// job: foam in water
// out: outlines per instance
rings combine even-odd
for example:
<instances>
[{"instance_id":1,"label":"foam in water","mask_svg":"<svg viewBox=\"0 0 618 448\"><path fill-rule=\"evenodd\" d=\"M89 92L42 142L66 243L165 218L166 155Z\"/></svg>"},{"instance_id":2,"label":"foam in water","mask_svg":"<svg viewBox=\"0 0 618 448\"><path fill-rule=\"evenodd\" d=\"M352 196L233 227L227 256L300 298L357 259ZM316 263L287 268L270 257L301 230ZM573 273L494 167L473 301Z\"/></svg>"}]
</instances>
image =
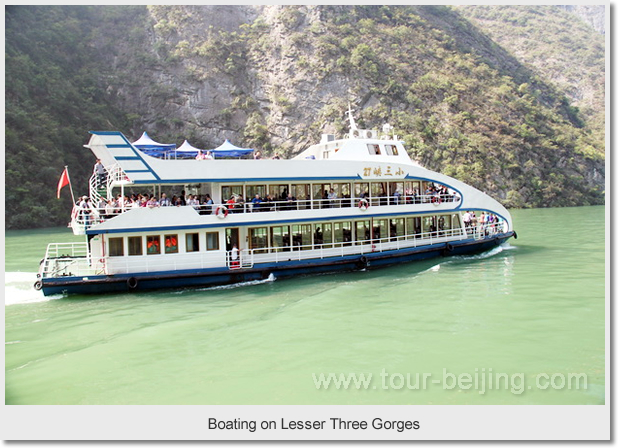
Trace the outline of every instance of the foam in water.
<instances>
[{"instance_id":1,"label":"foam in water","mask_svg":"<svg viewBox=\"0 0 618 448\"><path fill-rule=\"evenodd\" d=\"M261 280L255 280L246 282L242 282L233 284L217 286L213 287L206 288L203 290L221 290L232 289L240 287L263 284L273 282L276 280L275 276L271 273L268 278Z\"/></svg>"},{"instance_id":2,"label":"foam in water","mask_svg":"<svg viewBox=\"0 0 618 448\"><path fill-rule=\"evenodd\" d=\"M225 290L234 289L236 288L263 284L273 282L276 280L276 277L271 273L268 278L260 280L256 280L225 285L215 286L203 288L192 288L189 290L181 290L176 292L176 294L183 294L189 291L202 291Z\"/></svg>"},{"instance_id":3,"label":"foam in water","mask_svg":"<svg viewBox=\"0 0 618 448\"><path fill-rule=\"evenodd\" d=\"M44 296L42 291L34 289L33 285L37 279L36 273L22 272L5 272L5 306L19 304L43 302L64 297L61 295Z\"/></svg>"}]
</instances>

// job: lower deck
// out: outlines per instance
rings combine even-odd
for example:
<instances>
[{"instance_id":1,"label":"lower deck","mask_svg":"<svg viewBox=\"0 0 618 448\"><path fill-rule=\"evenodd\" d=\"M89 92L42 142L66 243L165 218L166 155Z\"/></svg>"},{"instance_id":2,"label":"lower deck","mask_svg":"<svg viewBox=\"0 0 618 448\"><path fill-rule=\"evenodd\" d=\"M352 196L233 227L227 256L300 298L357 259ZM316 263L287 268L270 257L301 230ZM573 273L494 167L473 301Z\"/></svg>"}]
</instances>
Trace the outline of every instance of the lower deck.
<instances>
[{"instance_id":1,"label":"lower deck","mask_svg":"<svg viewBox=\"0 0 618 448\"><path fill-rule=\"evenodd\" d=\"M492 215L465 224L458 213L444 213L409 217L373 218L339 221L323 221L283 225L279 223L261 226L204 228L200 230L149 232L145 234L101 234L92 236L87 243L50 244L45 258L42 262L39 275L45 294L49 293L49 286L54 283L58 288L79 283L108 285L115 284L122 289L135 289L139 278L185 278L182 282L171 281L173 285L191 283L187 279L203 278L198 284L225 283L260 277L266 272L281 271L315 271L361 267L371 260L375 263L384 264L398 258L431 256L450 253L457 247L481 247L484 243L509 238L504 223Z\"/></svg>"},{"instance_id":2,"label":"lower deck","mask_svg":"<svg viewBox=\"0 0 618 448\"><path fill-rule=\"evenodd\" d=\"M44 278L39 281L45 295L58 294L98 294L106 292L118 292L170 288L206 287L247 282L266 279L273 275L277 278L283 278L296 276L367 269L443 256L469 254L488 250L502 243L512 236L515 232L509 232L465 239L452 242L427 244L404 248L359 253L350 251L350 254L320 258L308 258L288 259L279 261L269 260L265 257L251 266L237 266L150 272L129 273L113 275L95 275L87 277L70 276L57 278Z\"/></svg>"}]
</instances>

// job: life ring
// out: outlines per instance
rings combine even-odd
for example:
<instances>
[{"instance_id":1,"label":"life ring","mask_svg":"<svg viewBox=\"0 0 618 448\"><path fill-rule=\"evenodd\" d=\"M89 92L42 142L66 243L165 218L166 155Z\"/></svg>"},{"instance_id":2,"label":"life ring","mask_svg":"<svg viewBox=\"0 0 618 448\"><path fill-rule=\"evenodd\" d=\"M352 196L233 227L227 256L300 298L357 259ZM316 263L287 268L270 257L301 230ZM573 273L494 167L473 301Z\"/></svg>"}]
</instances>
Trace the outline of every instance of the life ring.
<instances>
[{"instance_id":1,"label":"life ring","mask_svg":"<svg viewBox=\"0 0 618 448\"><path fill-rule=\"evenodd\" d=\"M368 260L366 256L362 255L364 256L361 256L359 260L361 264L366 265L368 264Z\"/></svg>"},{"instance_id":2,"label":"life ring","mask_svg":"<svg viewBox=\"0 0 618 448\"><path fill-rule=\"evenodd\" d=\"M369 202L367 201L368 200L363 198L359 200L359 202L358 206L361 211L366 211L369 207Z\"/></svg>"},{"instance_id":3,"label":"life ring","mask_svg":"<svg viewBox=\"0 0 618 448\"><path fill-rule=\"evenodd\" d=\"M454 248L452 244L450 243L446 243L446 249L448 252L452 252Z\"/></svg>"},{"instance_id":4,"label":"life ring","mask_svg":"<svg viewBox=\"0 0 618 448\"><path fill-rule=\"evenodd\" d=\"M132 290L133 289L137 288L138 284L138 280L134 277L130 277L129 279L128 277L127 284L128 288Z\"/></svg>"},{"instance_id":5,"label":"life ring","mask_svg":"<svg viewBox=\"0 0 618 448\"><path fill-rule=\"evenodd\" d=\"M228 210L224 205L221 205L216 208L215 213L216 216L221 219L225 219L228 215L229 211Z\"/></svg>"},{"instance_id":6,"label":"life ring","mask_svg":"<svg viewBox=\"0 0 618 448\"><path fill-rule=\"evenodd\" d=\"M35 291L36 289L37 291L42 289L42 283L41 281L36 281L34 284Z\"/></svg>"},{"instance_id":7,"label":"life ring","mask_svg":"<svg viewBox=\"0 0 618 448\"><path fill-rule=\"evenodd\" d=\"M440 196L435 196L435 195L431 197L431 202L436 206L440 205L441 201L441 200Z\"/></svg>"}]
</instances>

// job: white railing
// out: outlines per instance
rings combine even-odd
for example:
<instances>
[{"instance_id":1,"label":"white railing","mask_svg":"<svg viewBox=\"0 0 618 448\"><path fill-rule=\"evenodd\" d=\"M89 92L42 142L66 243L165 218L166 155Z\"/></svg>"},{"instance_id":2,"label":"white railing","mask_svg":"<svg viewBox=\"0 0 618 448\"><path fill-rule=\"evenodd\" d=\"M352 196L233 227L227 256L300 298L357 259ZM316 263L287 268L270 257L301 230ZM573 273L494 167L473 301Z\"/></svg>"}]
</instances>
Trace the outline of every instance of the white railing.
<instances>
[{"instance_id":1,"label":"white railing","mask_svg":"<svg viewBox=\"0 0 618 448\"><path fill-rule=\"evenodd\" d=\"M504 231L502 222L471 227L466 231L462 229L446 229L406 235L383 238L321 244L258 248L242 250L240 256L240 269L244 266L246 259L250 259L250 266L256 263L276 263L284 261L298 261L308 259L321 259L331 257L340 257L348 255L363 255L363 254L418 247L463 240L469 238L474 238L478 240L491 237L495 234Z\"/></svg>"},{"instance_id":2,"label":"white railing","mask_svg":"<svg viewBox=\"0 0 618 448\"><path fill-rule=\"evenodd\" d=\"M318 209L332 209L356 207L360 207L364 210L376 206L390 206L420 204L433 204L437 210L441 204L451 204L459 199L453 197L443 200L431 195L422 195L420 196L401 196L365 198L319 199L311 200L305 199L290 201L279 200L275 201L263 201L257 204L251 202L228 204L230 203L216 204L187 205L183 207L192 207L201 215L207 215L214 214L219 208L222 213L232 214L278 212ZM134 208L132 204L117 206L111 211L106 207L97 207L101 200L100 195L96 202L91 200L89 208L83 209L76 205L73 210L72 217L72 223L81 226L84 231L91 226L105 221Z\"/></svg>"},{"instance_id":3,"label":"white railing","mask_svg":"<svg viewBox=\"0 0 618 448\"><path fill-rule=\"evenodd\" d=\"M45 257L42 261L39 272L40 277L45 278L54 278L68 276L81 276L101 274L104 273L105 265L105 260L98 260L94 262L90 259L87 243L50 243L47 248Z\"/></svg>"}]
</instances>

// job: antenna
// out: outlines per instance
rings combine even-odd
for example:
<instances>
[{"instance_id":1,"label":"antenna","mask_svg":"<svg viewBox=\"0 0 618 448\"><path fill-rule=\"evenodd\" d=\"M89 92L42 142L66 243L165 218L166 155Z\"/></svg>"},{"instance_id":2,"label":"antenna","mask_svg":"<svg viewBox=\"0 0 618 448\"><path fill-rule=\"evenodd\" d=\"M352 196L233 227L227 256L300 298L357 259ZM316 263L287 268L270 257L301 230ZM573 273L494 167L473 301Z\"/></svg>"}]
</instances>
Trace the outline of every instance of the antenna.
<instances>
[{"instance_id":1,"label":"antenna","mask_svg":"<svg viewBox=\"0 0 618 448\"><path fill-rule=\"evenodd\" d=\"M348 118L350 122L350 130L353 131L358 129L356 125L355 121L352 114L352 111L350 103L349 104L349 108L347 112L348 114Z\"/></svg>"}]
</instances>

